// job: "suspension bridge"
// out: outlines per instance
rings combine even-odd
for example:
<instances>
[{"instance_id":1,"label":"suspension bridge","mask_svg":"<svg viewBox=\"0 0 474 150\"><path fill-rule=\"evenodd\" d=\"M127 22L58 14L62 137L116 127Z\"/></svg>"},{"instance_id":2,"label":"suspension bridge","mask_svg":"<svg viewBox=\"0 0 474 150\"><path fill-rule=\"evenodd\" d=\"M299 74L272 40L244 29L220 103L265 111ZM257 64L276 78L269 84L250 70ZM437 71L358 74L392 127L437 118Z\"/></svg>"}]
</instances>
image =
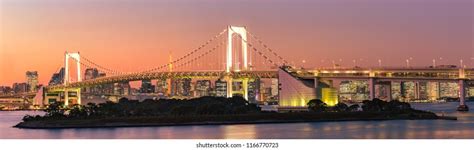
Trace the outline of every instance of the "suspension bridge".
<instances>
[{"instance_id":1,"label":"suspension bridge","mask_svg":"<svg viewBox=\"0 0 474 150\"><path fill-rule=\"evenodd\" d=\"M248 31L246 27L229 26L198 47L175 59L170 58L168 63L136 72L126 72L106 67L98 64L78 52L66 52L64 62L65 73L61 84L44 86L41 94L37 94L39 101L34 102L39 105L46 105L51 102L58 101L64 101L65 105L81 104L81 88L110 84L144 80L185 78L196 79L223 79L226 83L226 96L230 97L239 92L244 98L248 100L248 82L255 79L270 78L276 78L279 82L279 104L281 108L305 107L307 102L315 97L329 102L335 99L337 104L337 89L339 82L349 80L362 80L368 82L369 98L377 98L376 91L376 86L389 86L387 93L392 93L391 82L411 81L418 82L453 82L459 85L460 110L467 110L467 105L465 105L466 91L470 89L474 79L474 69L461 66L452 68L388 68L384 67L374 68L339 68L317 69L305 69L293 67L290 63L255 35ZM107 75L99 78L83 80L81 76L81 68L96 68ZM233 82L239 82L243 85L240 91L234 91ZM70 75L70 59L75 65L76 75ZM389 96L386 100L392 100Z\"/></svg>"}]
</instances>

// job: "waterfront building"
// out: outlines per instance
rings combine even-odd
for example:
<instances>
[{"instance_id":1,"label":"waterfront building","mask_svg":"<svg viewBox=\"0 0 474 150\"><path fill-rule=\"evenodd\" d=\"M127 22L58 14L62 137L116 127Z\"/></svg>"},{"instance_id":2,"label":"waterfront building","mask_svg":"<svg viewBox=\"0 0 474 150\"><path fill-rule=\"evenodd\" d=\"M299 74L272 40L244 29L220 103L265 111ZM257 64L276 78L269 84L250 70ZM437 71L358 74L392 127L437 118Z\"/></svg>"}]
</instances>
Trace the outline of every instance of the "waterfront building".
<instances>
[{"instance_id":1,"label":"waterfront building","mask_svg":"<svg viewBox=\"0 0 474 150\"><path fill-rule=\"evenodd\" d=\"M13 91L18 94L19 93L23 93L28 92L28 84L26 83L14 83L12 86Z\"/></svg>"},{"instance_id":2,"label":"waterfront building","mask_svg":"<svg viewBox=\"0 0 474 150\"><path fill-rule=\"evenodd\" d=\"M85 71L84 76L84 80L89 80L94 79L98 77L99 77L99 70L98 72L97 68L87 68ZM83 92L88 93L97 93L97 87L85 87L84 89L83 87Z\"/></svg>"},{"instance_id":3,"label":"waterfront building","mask_svg":"<svg viewBox=\"0 0 474 150\"><path fill-rule=\"evenodd\" d=\"M27 89L28 87L27 91L30 92L35 92L39 89L37 89L38 85L38 72L36 71L28 71L27 70L26 75L27 82L26 82L28 86Z\"/></svg>"},{"instance_id":4,"label":"waterfront building","mask_svg":"<svg viewBox=\"0 0 474 150\"><path fill-rule=\"evenodd\" d=\"M48 85L52 86L53 85L59 85L63 83L65 70L64 68L61 68L59 72L60 73L54 73L49 82Z\"/></svg>"},{"instance_id":5,"label":"waterfront building","mask_svg":"<svg viewBox=\"0 0 474 150\"><path fill-rule=\"evenodd\" d=\"M13 93L12 92L12 88L8 86L0 86L0 95L5 95Z\"/></svg>"},{"instance_id":6,"label":"waterfront building","mask_svg":"<svg viewBox=\"0 0 474 150\"><path fill-rule=\"evenodd\" d=\"M215 81L215 88L216 96L219 97L227 97L227 82L223 80L219 79Z\"/></svg>"},{"instance_id":7,"label":"waterfront building","mask_svg":"<svg viewBox=\"0 0 474 150\"><path fill-rule=\"evenodd\" d=\"M142 80L142 83L140 88L140 92L143 93L153 93L155 89L155 87L156 86L152 85L151 80Z\"/></svg>"},{"instance_id":8,"label":"waterfront building","mask_svg":"<svg viewBox=\"0 0 474 150\"><path fill-rule=\"evenodd\" d=\"M248 85L248 101L252 103L255 103L260 100L258 97L259 96L260 84L260 78L259 80L258 78L254 80L249 82Z\"/></svg>"},{"instance_id":9,"label":"waterfront building","mask_svg":"<svg viewBox=\"0 0 474 150\"><path fill-rule=\"evenodd\" d=\"M209 80L197 80L195 86L195 93L196 91L195 97L210 96L210 92L209 94L211 87L211 81Z\"/></svg>"},{"instance_id":10,"label":"waterfront building","mask_svg":"<svg viewBox=\"0 0 474 150\"><path fill-rule=\"evenodd\" d=\"M182 90L181 95L184 96L191 96L192 80L191 78L183 78L185 79L181 79Z\"/></svg>"},{"instance_id":11,"label":"waterfront building","mask_svg":"<svg viewBox=\"0 0 474 150\"><path fill-rule=\"evenodd\" d=\"M169 86L167 80L165 79L161 79L160 81L160 79L156 81L155 92L156 93L163 96L166 95L164 96L168 96L167 94Z\"/></svg>"}]
</instances>

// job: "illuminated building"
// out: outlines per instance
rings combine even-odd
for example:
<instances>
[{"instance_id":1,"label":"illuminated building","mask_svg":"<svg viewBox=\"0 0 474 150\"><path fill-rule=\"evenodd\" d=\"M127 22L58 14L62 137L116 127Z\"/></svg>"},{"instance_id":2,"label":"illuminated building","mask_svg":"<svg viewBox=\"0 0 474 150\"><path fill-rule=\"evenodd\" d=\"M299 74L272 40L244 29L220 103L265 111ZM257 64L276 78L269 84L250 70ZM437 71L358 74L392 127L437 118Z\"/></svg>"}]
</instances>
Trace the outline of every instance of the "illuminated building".
<instances>
[{"instance_id":1,"label":"illuminated building","mask_svg":"<svg viewBox=\"0 0 474 150\"><path fill-rule=\"evenodd\" d=\"M28 89L27 91L30 92L35 92L37 91L38 81L38 75L37 71L27 71L26 74Z\"/></svg>"},{"instance_id":2,"label":"illuminated building","mask_svg":"<svg viewBox=\"0 0 474 150\"><path fill-rule=\"evenodd\" d=\"M182 92L182 96L191 96L192 80L191 78L185 78L181 80L182 82L182 87L183 85Z\"/></svg>"},{"instance_id":3,"label":"illuminated building","mask_svg":"<svg viewBox=\"0 0 474 150\"><path fill-rule=\"evenodd\" d=\"M198 97L206 96L210 96L210 95L211 81L209 80L197 80L196 83L195 89L196 93L195 96Z\"/></svg>"},{"instance_id":4,"label":"illuminated building","mask_svg":"<svg viewBox=\"0 0 474 150\"><path fill-rule=\"evenodd\" d=\"M227 97L227 82L220 79L219 79L215 81L215 88L216 96L219 97Z\"/></svg>"},{"instance_id":5,"label":"illuminated building","mask_svg":"<svg viewBox=\"0 0 474 150\"><path fill-rule=\"evenodd\" d=\"M140 88L140 92L143 93L153 93L155 88L152 84L151 81L152 80L142 80L142 83Z\"/></svg>"},{"instance_id":6,"label":"illuminated building","mask_svg":"<svg viewBox=\"0 0 474 150\"><path fill-rule=\"evenodd\" d=\"M53 85L59 85L63 83L64 79L65 69L63 68L61 68L59 72L60 73L54 73L49 82L48 85L52 86Z\"/></svg>"},{"instance_id":7,"label":"illuminated building","mask_svg":"<svg viewBox=\"0 0 474 150\"><path fill-rule=\"evenodd\" d=\"M278 72L279 80L281 89L279 95L279 103L280 107L306 107L308 102L312 99L316 98L316 91L314 88L314 80L307 80L299 79L294 77L289 73L282 69L279 69Z\"/></svg>"},{"instance_id":8,"label":"illuminated building","mask_svg":"<svg viewBox=\"0 0 474 150\"><path fill-rule=\"evenodd\" d=\"M155 89L155 93L158 93L160 95L167 95L168 89L168 84L167 80L157 80L156 83Z\"/></svg>"},{"instance_id":9,"label":"illuminated building","mask_svg":"<svg viewBox=\"0 0 474 150\"><path fill-rule=\"evenodd\" d=\"M16 93L24 93L28 91L28 84L26 83L14 83L12 86L12 88L15 94Z\"/></svg>"},{"instance_id":10,"label":"illuminated building","mask_svg":"<svg viewBox=\"0 0 474 150\"><path fill-rule=\"evenodd\" d=\"M85 71L84 76L84 80L89 80L94 79L98 77L99 77L99 71L95 68L87 68ZM88 93L96 93L97 91L96 87L85 87L84 89L83 87L83 92Z\"/></svg>"},{"instance_id":11,"label":"illuminated building","mask_svg":"<svg viewBox=\"0 0 474 150\"><path fill-rule=\"evenodd\" d=\"M258 101L259 100L258 97L259 93L258 95L260 88L260 79L256 78L258 79L255 79L255 80L248 83L248 101L252 103L254 103Z\"/></svg>"},{"instance_id":12,"label":"illuminated building","mask_svg":"<svg viewBox=\"0 0 474 150\"><path fill-rule=\"evenodd\" d=\"M321 90L322 96L321 100L329 106L335 106L338 102L338 93L337 89L333 88L322 88Z\"/></svg>"},{"instance_id":13,"label":"illuminated building","mask_svg":"<svg viewBox=\"0 0 474 150\"><path fill-rule=\"evenodd\" d=\"M279 82L278 79L274 78L272 78L271 81L271 97L278 97L279 89L278 90L279 86Z\"/></svg>"}]
</instances>

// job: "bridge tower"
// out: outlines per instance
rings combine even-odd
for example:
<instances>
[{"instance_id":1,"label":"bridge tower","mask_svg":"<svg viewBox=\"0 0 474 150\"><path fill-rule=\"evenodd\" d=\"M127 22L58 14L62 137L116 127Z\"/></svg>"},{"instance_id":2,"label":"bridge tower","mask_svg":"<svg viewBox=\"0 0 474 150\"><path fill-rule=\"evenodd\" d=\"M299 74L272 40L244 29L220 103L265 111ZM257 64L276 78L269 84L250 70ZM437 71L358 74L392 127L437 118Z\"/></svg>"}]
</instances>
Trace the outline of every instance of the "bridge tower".
<instances>
[{"instance_id":1,"label":"bridge tower","mask_svg":"<svg viewBox=\"0 0 474 150\"><path fill-rule=\"evenodd\" d=\"M69 59L71 58L75 60L76 64L77 79L76 82L78 82L82 81L81 75L80 60L80 56L79 52L67 52L66 50L65 55L65 71L63 85L65 86L64 93L64 99L65 103L64 103L67 107L69 104L69 91L74 91L78 94L76 94L77 100L76 104L81 104L81 88L77 88L71 89L67 87L70 83L69 70Z\"/></svg>"},{"instance_id":2,"label":"bridge tower","mask_svg":"<svg viewBox=\"0 0 474 150\"><path fill-rule=\"evenodd\" d=\"M228 26L227 32L228 32L227 44L226 51L226 73L242 71L246 71L248 68L248 56L247 37L247 32L246 27L232 26ZM233 35L235 34L239 35L239 36L241 40L241 46L242 60L241 64L242 64L241 68L238 68L241 66L237 63L233 64L233 44L232 46L233 40ZM230 76L226 76L225 79L227 83L227 97L232 97L233 93L234 93L233 88L233 78ZM242 83L243 92L242 94L244 98L248 100L248 78L243 78L245 79L241 79Z\"/></svg>"}]
</instances>

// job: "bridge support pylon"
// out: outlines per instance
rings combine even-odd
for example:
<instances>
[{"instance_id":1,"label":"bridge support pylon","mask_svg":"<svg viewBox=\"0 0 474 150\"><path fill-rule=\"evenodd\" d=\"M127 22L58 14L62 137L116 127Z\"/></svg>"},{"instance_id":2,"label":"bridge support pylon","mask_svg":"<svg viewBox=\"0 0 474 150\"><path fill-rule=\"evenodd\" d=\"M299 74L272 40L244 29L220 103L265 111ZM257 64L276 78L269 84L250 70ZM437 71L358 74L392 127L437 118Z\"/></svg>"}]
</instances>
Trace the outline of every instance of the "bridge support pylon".
<instances>
[{"instance_id":1,"label":"bridge support pylon","mask_svg":"<svg viewBox=\"0 0 474 150\"><path fill-rule=\"evenodd\" d=\"M246 71L249 69L248 64L248 46L246 42L247 42L247 32L246 27L232 26L228 26L227 32L228 32L227 36L226 53L226 73L230 74L231 72ZM240 61L241 66L237 65L240 63L235 62L235 64L233 58L238 59L240 59L234 56L233 57L234 52L233 45L232 46L233 40L233 35L236 34L240 36L241 44L241 56L242 56ZM227 83L227 97L232 97L234 92L238 92L237 91L233 91L233 84L234 80L232 76L226 75L225 79ZM242 91L238 91L247 101L248 99L248 78L243 78L245 79L236 79L242 82Z\"/></svg>"},{"instance_id":2,"label":"bridge support pylon","mask_svg":"<svg viewBox=\"0 0 474 150\"><path fill-rule=\"evenodd\" d=\"M469 109L467 105L465 104L466 90L465 92L466 85L466 81L464 79L460 79L459 82L459 98L460 104L457 109L459 111L469 111Z\"/></svg>"},{"instance_id":3,"label":"bridge support pylon","mask_svg":"<svg viewBox=\"0 0 474 150\"><path fill-rule=\"evenodd\" d=\"M375 98L376 98L375 95L375 78L371 77L370 76L368 84L369 88L369 99L372 100Z\"/></svg>"}]
</instances>

